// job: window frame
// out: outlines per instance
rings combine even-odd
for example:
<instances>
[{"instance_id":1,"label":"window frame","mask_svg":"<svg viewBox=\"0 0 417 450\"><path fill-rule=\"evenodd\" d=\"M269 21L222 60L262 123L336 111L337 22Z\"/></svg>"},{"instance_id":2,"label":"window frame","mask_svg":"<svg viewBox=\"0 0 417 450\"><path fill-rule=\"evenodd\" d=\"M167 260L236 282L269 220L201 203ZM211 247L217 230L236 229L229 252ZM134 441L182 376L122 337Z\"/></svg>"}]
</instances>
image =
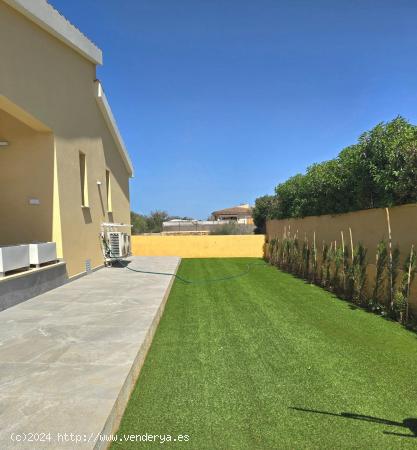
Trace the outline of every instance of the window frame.
<instances>
[{"instance_id":1,"label":"window frame","mask_svg":"<svg viewBox=\"0 0 417 450\"><path fill-rule=\"evenodd\" d=\"M111 172L107 167L105 173L106 193L106 202L107 212L113 212L112 197L112 189Z\"/></svg>"},{"instance_id":2,"label":"window frame","mask_svg":"<svg viewBox=\"0 0 417 450\"><path fill-rule=\"evenodd\" d=\"M89 208L88 182L87 158L85 153L79 150L79 161L80 179L81 201L81 208Z\"/></svg>"}]
</instances>

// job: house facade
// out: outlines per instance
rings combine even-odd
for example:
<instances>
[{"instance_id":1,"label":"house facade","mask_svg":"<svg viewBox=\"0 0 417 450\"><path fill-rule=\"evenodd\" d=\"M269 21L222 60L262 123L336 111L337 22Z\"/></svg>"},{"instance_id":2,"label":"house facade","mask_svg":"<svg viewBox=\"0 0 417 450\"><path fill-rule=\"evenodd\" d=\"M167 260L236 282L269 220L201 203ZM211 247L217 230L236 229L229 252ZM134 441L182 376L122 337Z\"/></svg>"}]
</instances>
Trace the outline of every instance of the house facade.
<instances>
[{"instance_id":1,"label":"house facade","mask_svg":"<svg viewBox=\"0 0 417 450\"><path fill-rule=\"evenodd\" d=\"M58 256L66 261L69 277L104 264L99 235L102 222L130 224L129 179L133 174L133 167L101 85L96 78L96 66L102 64L102 52L77 29L44 0L0 0L0 246L24 243L54 241L57 245Z\"/></svg>"},{"instance_id":2,"label":"house facade","mask_svg":"<svg viewBox=\"0 0 417 450\"><path fill-rule=\"evenodd\" d=\"M252 210L249 204L243 204L236 206L216 211L212 213L214 220L219 221L236 221L237 223L244 224L253 225Z\"/></svg>"}]
</instances>

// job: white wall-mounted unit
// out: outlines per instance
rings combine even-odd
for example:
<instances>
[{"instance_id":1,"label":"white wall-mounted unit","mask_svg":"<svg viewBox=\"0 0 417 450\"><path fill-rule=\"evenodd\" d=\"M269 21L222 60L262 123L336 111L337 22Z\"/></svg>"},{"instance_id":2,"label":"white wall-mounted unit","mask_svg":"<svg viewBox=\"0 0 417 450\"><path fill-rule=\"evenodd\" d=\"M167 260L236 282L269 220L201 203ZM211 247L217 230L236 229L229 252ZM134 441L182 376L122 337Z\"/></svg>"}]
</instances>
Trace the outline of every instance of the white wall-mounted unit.
<instances>
[{"instance_id":1,"label":"white wall-mounted unit","mask_svg":"<svg viewBox=\"0 0 417 450\"><path fill-rule=\"evenodd\" d=\"M30 267L29 256L29 245L15 245L13 246L6 246L0 247L0 277L4 276L6 272Z\"/></svg>"},{"instance_id":2,"label":"white wall-mounted unit","mask_svg":"<svg viewBox=\"0 0 417 450\"><path fill-rule=\"evenodd\" d=\"M29 244L30 264L38 266L42 264L57 261L56 242L46 242L44 243Z\"/></svg>"},{"instance_id":3,"label":"white wall-mounted unit","mask_svg":"<svg viewBox=\"0 0 417 450\"><path fill-rule=\"evenodd\" d=\"M110 258L120 258L130 256L130 235L126 233L120 232L112 231L107 233L107 237L110 254Z\"/></svg>"}]
</instances>

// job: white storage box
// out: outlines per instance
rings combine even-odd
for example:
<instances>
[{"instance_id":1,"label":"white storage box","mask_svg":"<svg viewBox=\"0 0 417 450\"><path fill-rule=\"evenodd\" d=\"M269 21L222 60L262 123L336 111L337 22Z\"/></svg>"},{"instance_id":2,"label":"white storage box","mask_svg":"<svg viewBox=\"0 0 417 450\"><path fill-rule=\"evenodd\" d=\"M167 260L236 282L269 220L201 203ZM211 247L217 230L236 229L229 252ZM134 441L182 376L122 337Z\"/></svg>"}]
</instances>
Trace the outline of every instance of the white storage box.
<instances>
[{"instance_id":1,"label":"white storage box","mask_svg":"<svg viewBox=\"0 0 417 450\"><path fill-rule=\"evenodd\" d=\"M54 262L57 260L56 243L54 242L48 242L44 243L29 244L30 264L38 266L43 263Z\"/></svg>"},{"instance_id":2,"label":"white storage box","mask_svg":"<svg viewBox=\"0 0 417 450\"><path fill-rule=\"evenodd\" d=\"M24 268L28 268L30 266L29 257L29 245L14 245L12 246L6 246L0 247L0 276L4 276L5 272Z\"/></svg>"}]
</instances>

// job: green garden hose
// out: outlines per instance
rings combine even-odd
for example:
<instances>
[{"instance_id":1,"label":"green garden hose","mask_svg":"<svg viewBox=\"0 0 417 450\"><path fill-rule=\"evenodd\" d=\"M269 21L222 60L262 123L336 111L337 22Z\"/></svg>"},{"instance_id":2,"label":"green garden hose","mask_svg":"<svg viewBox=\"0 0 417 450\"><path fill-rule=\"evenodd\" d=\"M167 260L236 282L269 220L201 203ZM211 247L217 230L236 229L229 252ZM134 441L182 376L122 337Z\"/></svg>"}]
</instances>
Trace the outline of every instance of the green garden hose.
<instances>
[{"instance_id":1,"label":"green garden hose","mask_svg":"<svg viewBox=\"0 0 417 450\"><path fill-rule=\"evenodd\" d=\"M102 239L104 245L110 257L114 258L116 262L120 264L120 266L129 270L133 272L139 273L159 275L166 276L172 276L182 282L186 284L191 284L208 283L226 281L242 277L249 273L253 266L261 266L266 267L269 265L262 262L258 262L248 263L245 270L237 274L219 278L196 280L190 280L186 279L175 273L161 272L149 271L137 269L130 268L127 264L123 264L123 261L119 258L114 256L111 251L105 239Z\"/></svg>"},{"instance_id":2,"label":"green garden hose","mask_svg":"<svg viewBox=\"0 0 417 450\"><path fill-rule=\"evenodd\" d=\"M186 284L191 284L208 283L226 281L242 277L248 274L253 266L260 266L267 267L268 265L264 263L251 263L247 264L246 270L243 271L237 274L224 277L210 279L194 280L190 280L186 279L175 273L158 272L141 270L137 269L130 268L127 264L125 266L121 259L116 258L116 260L122 267L132 271L140 273L160 275L169 276L173 276L180 281Z\"/></svg>"}]
</instances>

